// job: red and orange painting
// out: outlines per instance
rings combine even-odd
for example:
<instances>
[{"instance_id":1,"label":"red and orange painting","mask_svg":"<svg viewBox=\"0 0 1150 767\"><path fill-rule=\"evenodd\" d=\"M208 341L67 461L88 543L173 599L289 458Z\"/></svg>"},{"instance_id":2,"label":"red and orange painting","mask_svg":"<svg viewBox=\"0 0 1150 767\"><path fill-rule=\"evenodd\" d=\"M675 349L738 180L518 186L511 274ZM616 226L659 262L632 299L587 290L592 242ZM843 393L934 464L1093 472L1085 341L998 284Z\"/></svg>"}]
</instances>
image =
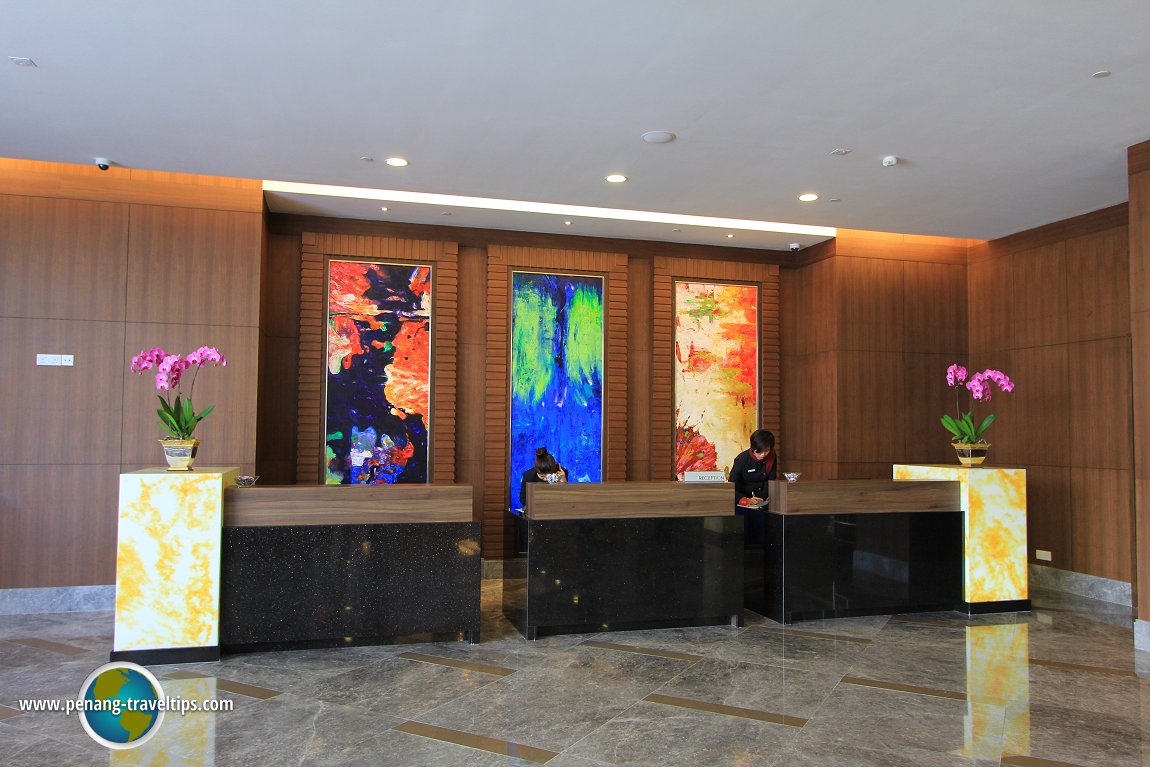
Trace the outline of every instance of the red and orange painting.
<instances>
[{"instance_id":1,"label":"red and orange painting","mask_svg":"<svg viewBox=\"0 0 1150 767\"><path fill-rule=\"evenodd\" d=\"M680 480L686 471L729 471L735 456L747 447L750 434L758 427L759 355L758 332L758 290L756 286L682 281L675 283L675 471Z\"/></svg>"},{"instance_id":2,"label":"red and orange painting","mask_svg":"<svg viewBox=\"0 0 1150 767\"><path fill-rule=\"evenodd\" d=\"M427 483L430 405L431 266L333 260L329 263L326 419L326 483L335 484Z\"/></svg>"}]
</instances>

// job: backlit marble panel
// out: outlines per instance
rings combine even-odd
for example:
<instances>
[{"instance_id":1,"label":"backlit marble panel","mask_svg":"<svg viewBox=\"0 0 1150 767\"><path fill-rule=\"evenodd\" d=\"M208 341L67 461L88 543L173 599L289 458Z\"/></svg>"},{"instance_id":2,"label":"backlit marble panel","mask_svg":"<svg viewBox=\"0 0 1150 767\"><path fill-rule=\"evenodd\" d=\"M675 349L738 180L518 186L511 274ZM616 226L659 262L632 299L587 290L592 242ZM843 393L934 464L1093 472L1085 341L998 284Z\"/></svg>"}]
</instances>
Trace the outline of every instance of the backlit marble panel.
<instances>
[{"instance_id":1,"label":"backlit marble panel","mask_svg":"<svg viewBox=\"0 0 1150 767\"><path fill-rule=\"evenodd\" d=\"M238 469L205 469L192 472L170 472L156 468L121 474L120 482L116 598L115 651L217 646L219 628L219 584L223 487L232 484Z\"/></svg>"},{"instance_id":2,"label":"backlit marble panel","mask_svg":"<svg viewBox=\"0 0 1150 767\"><path fill-rule=\"evenodd\" d=\"M216 750L216 717L229 715L201 711L182 715L177 711L165 712L164 718L156 734L141 746L130 749L109 751L109 767L170 767L174 764L193 764L202 767L210 767L215 764ZM163 678L160 682L166 696L199 702L201 709L207 701L219 698L216 679L212 676L203 678L174 680Z\"/></svg>"},{"instance_id":3,"label":"backlit marble panel","mask_svg":"<svg viewBox=\"0 0 1150 767\"><path fill-rule=\"evenodd\" d=\"M1023 600L1028 599L1028 572L1026 552L1026 482L1024 469L970 467L939 465L894 465L893 476L895 480L948 480L961 482L961 500L964 517L965 570L964 575L964 600L969 603Z\"/></svg>"}]
</instances>

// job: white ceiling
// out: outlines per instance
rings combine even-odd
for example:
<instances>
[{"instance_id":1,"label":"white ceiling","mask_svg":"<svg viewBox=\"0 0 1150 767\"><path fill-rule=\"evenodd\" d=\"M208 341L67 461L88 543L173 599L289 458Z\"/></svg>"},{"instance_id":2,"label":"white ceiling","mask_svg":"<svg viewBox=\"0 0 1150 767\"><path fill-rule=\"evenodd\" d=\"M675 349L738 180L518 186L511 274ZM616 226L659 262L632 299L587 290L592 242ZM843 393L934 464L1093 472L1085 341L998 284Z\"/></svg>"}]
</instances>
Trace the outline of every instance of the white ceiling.
<instances>
[{"instance_id":1,"label":"white ceiling","mask_svg":"<svg viewBox=\"0 0 1150 767\"><path fill-rule=\"evenodd\" d=\"M0 58L0 156L85 164L102 155L125 167L989 239L1122 202L1127 196L1125 147L1150 138L1150 3L1145 0L784 1L607 0L437 0L433 2L242 0L77 2L73 0L5 2L0 31L0 56L31 56L38 68L18 67ZM385 215L375 203L276 194L270 202L274 210L374 219L776 248L820 237L580 219L568 227L554 216L397 204ZM643 144L639 134L660 128L680 137L666 145ZM631 177L625 185L608 185L602 177L615 170ZM396 154L411 160L408 168L390 168L382 160ZM815 204L796 201L807 190L823 195ZM880 158L893 153L903 161L883 168ZM843 158L828 154L837 146L854 150Z\"/></svg>"}]
</instances>

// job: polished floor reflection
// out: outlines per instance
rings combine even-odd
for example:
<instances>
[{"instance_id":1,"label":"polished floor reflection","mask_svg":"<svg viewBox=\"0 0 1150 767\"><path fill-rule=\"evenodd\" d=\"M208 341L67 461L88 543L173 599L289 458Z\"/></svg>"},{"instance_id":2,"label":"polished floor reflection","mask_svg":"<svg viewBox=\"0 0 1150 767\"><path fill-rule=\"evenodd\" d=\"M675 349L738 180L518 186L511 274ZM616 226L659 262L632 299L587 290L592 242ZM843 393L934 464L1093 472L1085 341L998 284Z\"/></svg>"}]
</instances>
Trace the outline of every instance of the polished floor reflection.
<instances>
[{"instance_id":1,"label":"polished floor reflection","mask_svg":"<svg viewBox=\"0 0 1150 767\"><path fill-rule=\"evenodd\" d=\"M1034 612L967 619L952 613L812 621L785 628L750 613L745 628L715 627L560 636L525 642L499 613L500 581L485 581L483 644L430 643L232 656L214 664L152 667L170 696L232 699L234 711L215 714L168 715L156 736L140 748L112 753L90 741L74 715L18 712L20 699L74 697L85 676L108 659L113 621L110 612L0 616L0 764L15 767L39 765L321 765L469 766L547 764L553 767L646 766L950 767L999 764L1026 767L1150 765L1150 653L1134 652L1129 608L1052 592L1034 592Z\"/></svg>"}]
</instances>

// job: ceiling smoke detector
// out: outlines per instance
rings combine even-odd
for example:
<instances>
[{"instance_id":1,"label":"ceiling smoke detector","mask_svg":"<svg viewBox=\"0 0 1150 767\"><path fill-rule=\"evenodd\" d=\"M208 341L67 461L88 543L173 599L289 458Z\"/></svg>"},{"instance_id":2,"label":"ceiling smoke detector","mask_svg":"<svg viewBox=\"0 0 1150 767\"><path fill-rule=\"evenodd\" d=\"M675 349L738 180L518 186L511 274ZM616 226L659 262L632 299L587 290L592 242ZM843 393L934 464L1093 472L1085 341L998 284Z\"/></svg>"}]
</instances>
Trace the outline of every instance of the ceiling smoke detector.
<instances>
[{"instance_id":1,"label":"ceiling smoke detector","mask_svg":"<svg viewBox=\"0 0 1150 767\"><path fill-rule=\"evenodd\" d=\"M888 167L896 165L899 161L899 157L894 155L890 155L882 158L882 164L884 167Z\"/></svg>"}]
</instances>

